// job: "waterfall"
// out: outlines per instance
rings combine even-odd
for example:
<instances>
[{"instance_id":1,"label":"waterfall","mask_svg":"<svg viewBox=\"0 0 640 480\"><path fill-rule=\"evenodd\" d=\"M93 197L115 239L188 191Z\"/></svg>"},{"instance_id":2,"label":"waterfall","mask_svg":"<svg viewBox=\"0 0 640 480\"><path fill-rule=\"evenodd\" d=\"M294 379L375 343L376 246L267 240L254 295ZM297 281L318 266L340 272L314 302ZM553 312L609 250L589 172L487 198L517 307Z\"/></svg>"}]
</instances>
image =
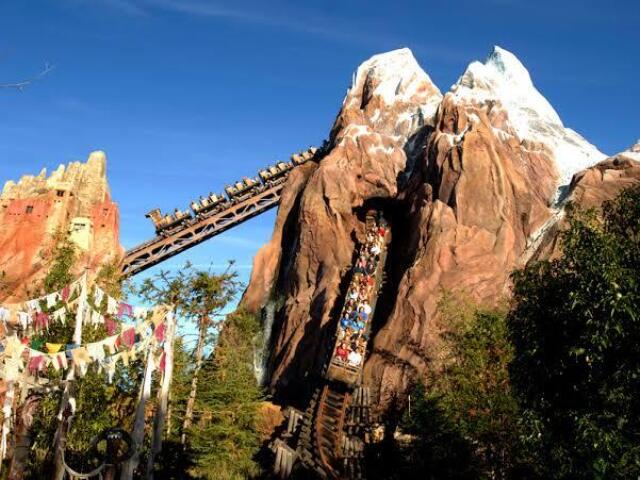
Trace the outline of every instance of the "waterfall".
<instances>
[{"instance_id":1,"label":"waterfall","mask_svg":"<svg viewBox=\"0 0 640 480\"><path fill-rule=\"evenodd\" d=\"M269 355L268 349L275 315L275 302L271 299L264 307L262 315L262 332L257 335L254 340L254 374L259 385L264 386L267 380L267 371Z\"/></svg>"}]
</instances>

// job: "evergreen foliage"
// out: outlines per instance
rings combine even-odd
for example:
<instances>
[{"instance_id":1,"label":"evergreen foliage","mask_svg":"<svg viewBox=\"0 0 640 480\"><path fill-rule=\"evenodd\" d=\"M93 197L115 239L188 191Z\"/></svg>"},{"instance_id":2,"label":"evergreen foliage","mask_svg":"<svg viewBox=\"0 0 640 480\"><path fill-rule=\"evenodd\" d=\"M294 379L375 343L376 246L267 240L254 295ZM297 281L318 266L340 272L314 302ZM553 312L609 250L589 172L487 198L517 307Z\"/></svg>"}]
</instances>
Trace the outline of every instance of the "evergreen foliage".
<instances>
[{"instance_id":1,"label":"evergreen foliage","mask_svg":"<svg viewBox=\"0 0 640 480\"><path fill-rule=\"evenodd\" d=\"M619 198L604 205L602 219L593 212L573 212L569 217L569 228L562 237L563 253L557 260L538 262L514 275L515 306L509 317L509 326L516 351L510 372L526 413L529 446L540 456L539 468L541 476L548 478L637 478L640 472L640 308L640 186L622 193Z\"/></svg>"},{"instance_id":2,"label":"evergreen foliage","mask_svg":"<svg viewBox=\"0 0 640 480\"><path fill-rule=\"evenodd\" d=\"M137 361L116 370L113 383L108 383L104 372L100 373L94 368L90 368L85 376L75 380L72 388L76 399L77 412L72 419L70 431L67 436L67 459L77 466L82 466L83 458L93 437L107 428L115 426L129 427L133 414L142 372L141 362ZM59 411L61 391L54 391L43 396L32 430L34 434L29 470L31 478L46 478L51 475L54 457L55 434L59 423L56 417ZM40 295L61 289L74 280L73 268L77 261L77 253L75 247L66 236L58 235L56 246L51 253L52 264L42 284ZM71 342L75 321L75 313L68 312L64 323L52 321L46 330L31 336L31 345L44 349L45 342L66 344ZM98 273L98 280L106 292L113 296L120 297L118 271L107 266ZM107 335L105 327L101 325L84 325L83 330L83 343L100 340ZM62 379L63 374L50 367L45 376L55 381ZM93 305L101 311L103 306Z\"/></svg>"},{"instance_id":3,"label":"evergreen foliage","mask_svg":"<svg viewBox=\"0 0 640 480\"><path fill-rule=\"evenodd\" d=\"M242 310L228 316L215 351L206 361L201 373L202 377L201 386L196 404L197 417L189 433L193 461L195 466L192 470L194 477L214 480L237 480L249 478L258 474L259 469L254 459L260 445L256 422L262 394L254 375L253 362L253 343L260 330L260 324L256 317Z\"/></svg>"},{"instance_id":4,"label":"evergreen foliage","mask_svg":"<svg viewBox=\"0 0 640 480\"><path fill-rule=\"evenodd\" d=\"M444 337L446 350L443 368L433 372L434 380L427 391L422 383L417 384L411 395L411 408L406 410L401 425L403 432L413 435L415 439L407 450L408 462L412 467L410 478L490 478L494 479L517 478L521 475L524 463L518 435L519 409L510 385L508 367L512 357L512 349L508 339L504 311L478 309L465 302L455 302L446 294L441 306L444 323L451 327Z\"/></svg>"},{"instance_id":5,"label":"evergreen foliage","mask_svg":"<svg viewBox=\"0 0 640 480\"><path fill-rule=\"evenodd\" d=\"M220 274L195 269L189 264L175 273L162 271L154 277L144 281L138 293L148 301L174 304L179 314L179 319L183 324L183 337L179 337L175 347L175 362L171 398L171 427L166 444L171 450L166 449L158 460L157 468L164 478L184 478L229 479L245 479L258 473L259 469L253 458L259 447L259 435L255 425L262 393L255 379L253 368L254 342L260 331L259 321L253 316L241 311L226 316L222 314L237 293L240 286L231 264ZM184 338L193 333L192 324L197 328L197 343L191 350ZM186 422L187 415L192 415L193 423ZM190 410L190 397L194 405Z\"/></svg>"}]
</instances>

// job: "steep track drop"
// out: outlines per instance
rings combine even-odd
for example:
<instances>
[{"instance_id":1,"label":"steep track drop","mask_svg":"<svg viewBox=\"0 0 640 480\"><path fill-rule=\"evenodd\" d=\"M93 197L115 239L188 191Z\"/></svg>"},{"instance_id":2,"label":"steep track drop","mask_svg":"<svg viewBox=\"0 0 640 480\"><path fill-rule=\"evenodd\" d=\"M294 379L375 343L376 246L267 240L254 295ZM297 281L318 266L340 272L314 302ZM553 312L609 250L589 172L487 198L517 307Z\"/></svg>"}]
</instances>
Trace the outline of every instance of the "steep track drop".
<instances>
[{"instance_id":1,"label":"steep track drop","mask_svg":"<svg viewBox=\"0 0 640 480\"><path fill-rule=\"evenodd\" d=\"M338 348L346 343L340 321L337 328L335 342L323 376L304 415L290 408L289 417L302 418L294 427L289 421L289 432L285 439L276 441L272 446L278 460L286 454L290 461L286 468L281 468L281 463L276 463L275 472L282 478L287 478L291 472L293 460L292 453L295 449L297 457L309 469L315 472L321 478L339 479L343 478L360 479L363 474L362 462L367 431L370 420L369 410L370 406L368 389L362 386L362 370L365 358L356 366L338 357ZM374 285L367 300L371 308L366 325L360 336L366 350L378 293L383 280L383 274L390 234L386 230L382 235L379 257L373 274L366 276L374 278ZM359 286L364 277L354 269L349 293ZM367 218L367 231L378 230L379 225L371 213ZM370 246L363 244L360 248L360 254ZM343 317L349 299L344 301Z\"/></svg>"}]
</instances>

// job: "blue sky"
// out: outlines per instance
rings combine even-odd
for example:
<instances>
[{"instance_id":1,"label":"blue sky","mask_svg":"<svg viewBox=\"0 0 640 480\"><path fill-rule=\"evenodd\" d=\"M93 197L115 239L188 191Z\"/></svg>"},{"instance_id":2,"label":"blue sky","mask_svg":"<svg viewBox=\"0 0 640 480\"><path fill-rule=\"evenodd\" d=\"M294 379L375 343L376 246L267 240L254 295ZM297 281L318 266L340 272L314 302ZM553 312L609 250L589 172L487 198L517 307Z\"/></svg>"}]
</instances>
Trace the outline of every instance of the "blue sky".
<instances>
[{"instance_id":1,"label":"blue sky","mask_svg":"<svg viewBox=\"0 0 640 480\"><path fill-rule=\"evenodd\" d=\"M606 153L619 152L640 137L638 79L640 75L640 1L597 1L459 0L455 2L329 0L320 2L167 0L58 0L4 1L0 4L0 83L31 76L48 60L56 69L24 92L0 90L0 182L73 160L84 160L92 149L106 150L112 194L121 208L122 242L127 248L152 237L152 227L143 214L155 206L167 210L188 204L190 199L254 172L262 166L321 141L326 136L357 65L375 53L408 46L441 90L446 91L472 60L484 59L495 43L515 53L529 70L536 85L555 107L566 125L575 129ZM169 261L164 267L180 265L187 258L200 265L222 265L228 259L236 259L240 275L246 280L255 251L269 238L275 213L271 212Z\"/></svg>"}]
</instances>

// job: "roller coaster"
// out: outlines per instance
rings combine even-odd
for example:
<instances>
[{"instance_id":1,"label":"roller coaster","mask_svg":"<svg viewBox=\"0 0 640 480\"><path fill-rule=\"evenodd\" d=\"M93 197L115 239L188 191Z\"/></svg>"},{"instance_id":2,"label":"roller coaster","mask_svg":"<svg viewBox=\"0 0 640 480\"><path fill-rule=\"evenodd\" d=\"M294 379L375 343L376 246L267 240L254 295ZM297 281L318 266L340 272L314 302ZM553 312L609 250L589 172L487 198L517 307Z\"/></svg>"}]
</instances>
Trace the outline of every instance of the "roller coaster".
<instances>
[{"instance_id":1,"label":"roller coaster","mask_svg":"<svg viewBox=\"0 0 640 480\"><path fill-rule=\"evenodd\" d=\"M288 424L284 435L270 444L275 456L274 472L281 478L288 478L296 464L314 472L319 478L338 479L363 479L362 460L370 426L370 404L369 391L363 384L363 368L377 296L382 283L387 246L391 238L385 220L375 212L369 212L366 218L367 242L359 246L358 260L353 270L348 294L344 302L333 343L316 388L305 411L287 408ZM186 210L177 209L171 214L164 214L157 208L145 215L153 221L156 237L127 251L121 266L121 275L125 278L141 272L278 205L285 182L293 169L321 156L324 149L311 148L293 155L290 162L279 162L262 170L253 178L246 177L224 188L224 193L218 194L213 192L192 201ZM362 312L358 306L364 302L369 310ZM373 248L369 241L373 241L378 246Z\"/></svg>"},{"instance_id":2,"label":"roller coaster","mask_svg":"<svg viewBox=\"0 0 640 480\"><path fill-rule=\"evenodd\" d=\"M278 205L282 188L290 172L295 168L313 159L319 152L317 148L311 147L304 151L293 155L288 162L281 161L258 172L258 176L254 178L246 177L234 184L225 186L224 193L211 193L191 202L188 208L183 210L176 208L173 213L162 213L157 207L145 215L152 220L155 229L156 237L127 251L121 265L121 276L126 277L133 276L194 246Z\"/></svg>"},{"instance_id":3,"label":"roller coaster","mask_svg":"<svg viewBox=\"0 0 640 480\"><path fill-rule=\"evenodd\" d=\"M371 323L383 277L390 234L383 223L378 223L377 215L368 215L367 220L367 232L377 232L378 250L372 251L369 243L361 244L357 262L353 270L348 294L344 301L332 347L321 378L308 406L304 412L289 407L285 413L288 419L287 429L281 437L272 442L271 447L275 457L274 472L282 479L289 478L297 464L301 464L306 471L313 471L320 479L364 479L363 462L364 448L370 434L370 392L363 384L363 365L370 335ZM357 324L349 323L352 303L367 303L370 307L366 320ZM351 342L353 356L345 356L342 350L346 342ZM362 266L361 261L365 255L376 258L370 264ZM357 298L350 294L355 291L364 293ZM367 282L371 287L362 288Z\"/></svg>"}]
</instances>

